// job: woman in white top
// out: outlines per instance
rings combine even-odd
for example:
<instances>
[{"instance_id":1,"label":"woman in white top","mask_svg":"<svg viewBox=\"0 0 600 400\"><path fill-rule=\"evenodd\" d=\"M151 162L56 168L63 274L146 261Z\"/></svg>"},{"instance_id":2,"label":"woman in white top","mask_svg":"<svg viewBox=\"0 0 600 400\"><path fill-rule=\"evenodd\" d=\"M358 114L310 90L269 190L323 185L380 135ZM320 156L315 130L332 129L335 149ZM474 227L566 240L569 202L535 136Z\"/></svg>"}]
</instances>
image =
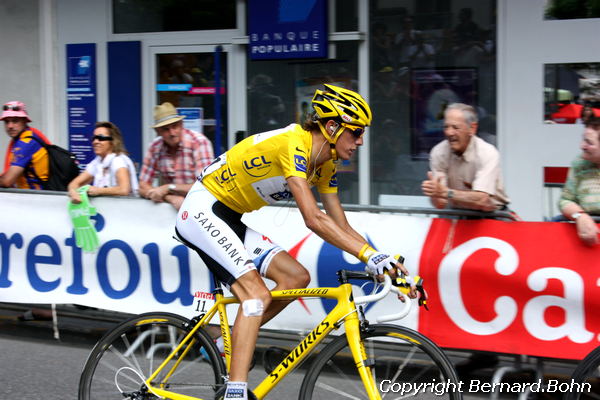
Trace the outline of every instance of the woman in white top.
<instances>
[{"instance_id":1,"label":"woman in white top","mask_svg":"<svg viewBox=\"0 0 600 400\"><path fill-rule=\"evenodd\" d=\"M124 196L137 195L138 189L138 182L134 166L125 149L121 133L117 126L110 122L97 122L95 128L92 139L93 150L96 155L95 159L87 165L85 170L68 185L68 194L72 202L79 204L81 200L77 189L87 184L91 184L87 194L91 196L109 195Z\"/></svg>"}]
</instances>

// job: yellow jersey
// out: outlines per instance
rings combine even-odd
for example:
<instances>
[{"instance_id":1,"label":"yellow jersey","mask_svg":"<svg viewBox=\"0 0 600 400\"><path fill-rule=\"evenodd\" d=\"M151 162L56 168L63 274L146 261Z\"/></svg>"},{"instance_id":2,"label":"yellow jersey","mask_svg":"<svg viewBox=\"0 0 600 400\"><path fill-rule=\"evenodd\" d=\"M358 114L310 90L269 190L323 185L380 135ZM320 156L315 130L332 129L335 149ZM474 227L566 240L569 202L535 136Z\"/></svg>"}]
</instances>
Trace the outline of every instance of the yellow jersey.
<instances>
[{"instance_id":1,"label":"yellow jersey","mask_svg":"<svg viewBox=\"0 0 600 400\"><path fill-rule=\"evenodd\" d=\"M256 134L245 139L220 156L210 165L205 168L201 177L203 185L220 201L233 210L239 213L251 212L269 204L292 198L286 179L295 176L306 179L310 186L316 186L319 193L337 193L337 181L335 165L331 159L320 165L308 178L307 174L312 148L312 133L304 130L297 124L292 124L284 128ZM329 151L329 147L325 145L322 151Z\"/></svg>"}]
</instances>

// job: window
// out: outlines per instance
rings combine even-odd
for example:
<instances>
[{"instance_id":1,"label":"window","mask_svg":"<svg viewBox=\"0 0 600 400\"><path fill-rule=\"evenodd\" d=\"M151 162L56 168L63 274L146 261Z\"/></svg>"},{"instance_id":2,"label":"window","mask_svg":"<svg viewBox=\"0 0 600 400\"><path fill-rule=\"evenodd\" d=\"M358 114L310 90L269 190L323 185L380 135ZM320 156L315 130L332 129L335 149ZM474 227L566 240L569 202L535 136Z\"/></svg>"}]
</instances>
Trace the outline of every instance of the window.
<instances>
[{"instance_id":1,"label":"window","mask_svg":"<svg viewBox=\"0 0 600 400\"><path fill-rule=\"evenodd\" d=\"M220 122L220 132L227 132L227 76L226 72L227 58L227 52L220 53L219 85L220 101L220 121L217 121L217 110L215 106L216 93L215 52L208 53L169 53L156 55L156 104L170 102L178 109L180 114L185 115L184 125L188 128L206 135L213 143L216 154L221 154L226 138L219 137L220 144L216 144L216 124Z\"/></svg>"},{"instance_id":2,"label":"window","mask_svg":"<svg viewBox=\"0 0 600 400\"><path fill-rule=\"evenodd\" d=\"M569 64L545 64L544 69L545 81L544 94L544 122L549 123L556 123L565 124L582 123L591 116L600 117L600 63L571 63Z\"/></svg>"},{"instance_id":3,"label":"window","mask_svg":"<svg viewBox=\"0 0 600 400\"><path fill-rule=\"evenodd\" d=\"M591 18L600 18L600 1L596 0L548 0L545 12L545 19L550 20L576 19Z\"/></svg>"},{"instance_id":4,"label":"window","mask_svg":"<svg viewBox=\"0 0 600 400\"><path fill-rule=\"evenodd\" d=\"M448 104L458 102L470 104L479 111L479 136L495 145L496 139L496 0L482 0L473 8L443 0L380 0L371 2L370 16L371 30L370 40L371 62L370 102L374 115L374 123L371 132L371 173L372 179L371 204L379 204L380 195L422 196L420 185L429 169L428 157L430 149L443 139L443 111Z\"/></svg>"},{"instance_id":5,"label":"window","mask_svg":"<svg viewBox=\"0 0 600 400\"><path fill-rule=\"evenodd\" d=\"M235 0L113 0L113 33L166 32L223 29L234 29L236 24L236 11Z\"/></svg>"}]
</instances>

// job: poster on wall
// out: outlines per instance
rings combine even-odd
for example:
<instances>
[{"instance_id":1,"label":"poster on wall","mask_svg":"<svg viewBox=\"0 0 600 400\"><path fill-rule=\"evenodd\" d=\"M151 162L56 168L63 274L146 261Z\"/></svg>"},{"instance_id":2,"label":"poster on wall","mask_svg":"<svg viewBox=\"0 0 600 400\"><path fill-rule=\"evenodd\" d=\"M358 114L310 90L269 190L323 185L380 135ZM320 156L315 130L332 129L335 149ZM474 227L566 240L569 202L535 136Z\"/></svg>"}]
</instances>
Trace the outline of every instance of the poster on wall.
<instances>
[{"instance_id":1,"label":"poster on wall","mask_svg":"<svg viewBox=\"0 0 600 400\"><path fill-rule=\"evenodd\" d=\"M352 89L350 79L335 79L334 81L328 82L329 79L322 77L324 78L307 78L296 81L296 122L301 125L305 120L313 111L311 103L316 90L324 90L323 82L333 85L349 89ZM357 172L358 165L358 161L356 157L349 160L340 160L337 166L337 172Z\"/></svg>"},{"instance_id":2,"label":"poster on wall","mask_svg":"<svg viewBox=\"0 0 600 400\"><path fill-rule=\"evenodd\" d=\"M67 44L66 48L67 90L67 112L69 148L76 156L82 168L95 157L90 139L92 135L97 118L96 69L96 46L93 42L86 44Z\"/></svg>"},{"instance_id":3,"label":"poster on wall","mask_svg":"<svg viewBox=\"0 0 600 400\"><path fill-rule=\"evenodd\" d=\"M461 69L413 69L411 78L412 82L411 93L412 100L411 119L411 150L412 158L427 160L431 149L444 138L443 129L443 117L445 108L452 103L459 102L475 106L477 105L477 74L474 68L463 68Z\"/></svg>"},{"instance_id":4,"label":"poster on wall","mask_svg":"<svg viewBox=\"0 0 600 400\"><path fill-rule=\"evenodd\" d=\"M185 119L183 120L184 128L203 134L203 107L178 107L176 112L180 115L185 116Z\"/></svg>"}]
</instances>

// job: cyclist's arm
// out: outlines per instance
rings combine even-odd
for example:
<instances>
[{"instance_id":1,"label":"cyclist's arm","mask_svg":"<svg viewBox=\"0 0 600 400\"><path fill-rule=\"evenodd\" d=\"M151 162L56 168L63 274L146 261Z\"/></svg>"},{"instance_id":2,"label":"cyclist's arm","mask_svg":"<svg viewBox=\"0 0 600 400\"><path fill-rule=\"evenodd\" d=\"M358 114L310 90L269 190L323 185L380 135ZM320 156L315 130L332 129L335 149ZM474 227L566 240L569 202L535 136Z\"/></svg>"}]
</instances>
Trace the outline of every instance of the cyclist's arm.
<instances>
[{"instance_id":1,"label":"cyclist's arm","mask_svg":"<svg viewBox=\"0 0 600 400\"><path fill-rule=\"evenodd\" d=\"M306 226L324 240L333 245L355 256L357 256L366 242L361 236L357 237L342 228L333 217L323 212L318 208L316 200L305 178L292 176L286 179L290 189L295 199L304 220Z\"/></svg>"},{"instance_id":2,"label":"cyclist's arm","mask_svg":"<svg viewBox=\"0 0 600 400\"><path fill-rule=\"evenodd\" d=\"M337 193L321 193L320 198L327 213L342 229L345 232L362 243L368 243L366 239L361 234L354 230L347 220L346 216L338 196ZM404 266L400 264L398 265L403 272L408 275L408 272Z\"/></svg>"},{"instance_id":3,"label":"cyclist's arm","mask_svg":"<svg viewBox=\"0 0 600 400\"><path fill-rule=\"evenodd\" d=\"M344 230L359 240L367 242L365 238L355 230L352 227L347 220L346 216L340 201L337 193L321 193L320 198L326 211L327 215L331 216L338 225Z\"/></svg>"}]
</instances>

